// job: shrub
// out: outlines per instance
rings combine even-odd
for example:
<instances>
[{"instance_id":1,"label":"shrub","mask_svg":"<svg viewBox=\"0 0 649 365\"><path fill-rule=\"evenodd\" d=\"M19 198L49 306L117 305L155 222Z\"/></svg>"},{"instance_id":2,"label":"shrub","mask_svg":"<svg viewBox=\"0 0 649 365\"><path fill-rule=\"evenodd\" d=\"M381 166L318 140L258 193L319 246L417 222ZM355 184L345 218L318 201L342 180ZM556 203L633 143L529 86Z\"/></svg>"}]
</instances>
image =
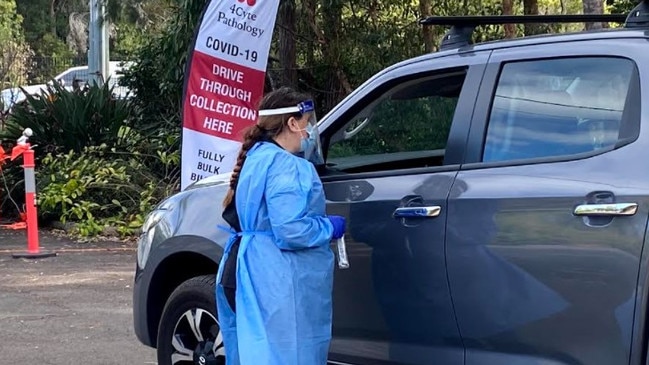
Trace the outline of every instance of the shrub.
<instances>
[{"instance_id":1,"label":"shrub","mask_svg":"<svg viewBox=\"0 0 649 365\"><path fill-rule=\"evenodd\" d=\"M174 7L173 15L161 27L163 32L151 37L135 52L134 57L138 61L126 71L120 82L135 93L132 106L133 116L133 128L140 133L143 146L166 154L177 164L161 166L156 155L153 160L147 158L146 165L151 167L152 171L159 171L158 178L174 185L180 170L179 157L180 143L182 95L185 67L189 51L189 47L203 9L208 0L175 0L169 3Z\"/></svg>"},{"instance_id":2,"label":"shrub","mask_svg":"<svg viewBox=\"0 0 649 365\"><path fill-rule=\"evenodd\" d=\"M25 101L15 106L8 119L4 130L0 131L0 138L14 140L20 137L25 128L31 128L35 134L30 139L31 143L39 146L39 150L52 153L72 151L81 152L85 146L96 146L102 144L113 146L126 145L128 134L123 133L129 113L128 101L113 98L113 87L107 82L102 86L92 85L82 91L70 91L57 84L51 85L40 95L28 95Z\"/></svg>"},{"instance_id":3,"label":"shrub","mask_svg":"<svg viewBox=\"0 0 649 365\"><path fill-rule=\"evenodd\" d=\"M30 142L37 145L36 157L40 160L36 167L39 210L42 221L57 220L76 223L76 234L84 236L92 236L100 233L107 226L116 226L120 234L131 234L140 229L144 218L158 201L177 190L179 177L181 119L180 115L184 68L187 58L189 46L201 12L208 0L175 0L171 3L175 8L161 35L150 36L132 57L137 61L121 79L121 84L134 91L134 98L127 101L112 99L112 89L107 85L100 87L93 86L82 92L71 92L57 85L50 86L44 94L31 97L14 111L5 130L0 131L0 138L15 141L28 126L35 132ZM16 170L16 182L21 171Z\"/></svg>"},{"instance_id":4,"label":"shrub","mask_svg":"<svg viewBox=\"0 0 649 365\"><path fill-rule=\"evenodd\" d=\"M114 226L121 235L133 234L141 227L145 216L161 198L169 194L167 186L163 184L158 184L148 169L141 163L138 154L121 153L104 145L84 148L81 152L70 151L66 154L56 156L50 153L45 156L37 173L39 213L44 220L57 219L64 223L76 222L75 234L82 236L94 236L101 233L107 226ZM165 160L164 156L160 156L161 160Z\"/></svg>"}]
</instances>

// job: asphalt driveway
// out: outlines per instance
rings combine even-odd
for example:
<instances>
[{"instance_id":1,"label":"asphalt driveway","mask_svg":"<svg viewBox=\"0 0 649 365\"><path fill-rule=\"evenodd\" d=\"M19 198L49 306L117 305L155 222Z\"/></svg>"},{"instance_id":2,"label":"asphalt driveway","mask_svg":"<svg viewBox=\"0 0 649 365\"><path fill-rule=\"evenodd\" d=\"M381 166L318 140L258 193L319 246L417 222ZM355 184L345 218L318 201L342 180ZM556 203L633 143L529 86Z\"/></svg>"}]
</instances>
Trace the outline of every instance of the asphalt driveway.
<instances>
[{"instance_id":1,"label":"asphalt driveway","mask_svg":"<svg viewBox=\"0 0 649 365\"><path fill-rule=\"evenodd\" d=\"M41 249L57 251L57 257L36 260L12 258L12 253L26 249L25 231L0 230L0 355L0 364L156 364L155 351L140 344L134 335L132 321L132 290L135 259L134 244L114 242L104 242L79 244L44 232L40 233Z\"/></svg>"}]
</instances>

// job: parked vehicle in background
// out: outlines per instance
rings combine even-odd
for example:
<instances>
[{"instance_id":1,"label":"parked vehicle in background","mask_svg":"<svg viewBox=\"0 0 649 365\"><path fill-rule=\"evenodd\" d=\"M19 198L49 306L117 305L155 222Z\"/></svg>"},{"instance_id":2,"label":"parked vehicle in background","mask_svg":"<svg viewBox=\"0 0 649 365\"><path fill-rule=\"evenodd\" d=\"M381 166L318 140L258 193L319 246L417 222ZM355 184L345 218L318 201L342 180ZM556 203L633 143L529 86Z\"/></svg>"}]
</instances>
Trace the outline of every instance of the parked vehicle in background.
<instances>
[{"instance_id":1,"label":"parked vehicle in background","mask_svg":"<svg viewBox=\"0 0 649 365\"><path fill-rule=\"evenodd\" d=\"M20 88L16 87L8 88L0 91L0 101L3 113L7 112L16 104L24 100L25 100L25 96L23 92ZM39 92L40 88L33 91L35 92Z\"/></svg>"},{"instance_id":2,"label":"parked vehicle in background","mask_svg":"<svg viewBox=\"0 0 649 365\"><path fill-rule=\"evenodd\" d=\"M26 98L25 94L20 88L24 89L27 94L32 95L37 95L47 91L47 84L51 85L55 82L57 82L66 89L70 91L77 89L82 89L88 84L90 77L88 66L78 66L69 68L55 76L52 80L44 84L29 85L25 86L9 88L0 91L3 112L8 111L12 106L25 100ZM108 78L109 86L114 88L113 93L116 98L127 98L132 96L129 89L124 86L120 86L119 82L124 72L133 62L111 61L109 64L109 71Z\"/></svg>"},{"instance_id":3,"label":"parked vehicle in background","mask_svg":"<svg viewBox=\"0 0 649 365\"><path fill-rule=\"evenodd\" d=\"M646 248L649 211L649 60L649 5L646 1L630 15L624 28L469 44L471 29L484 21L480 18L447 20L455 25L445 38L442 51L410 59L383 70L355 90L324 117L318 127L327 163L317 166L327 197L327 213L346 216L349 269L335 271L333 335L329 364L560 365L639 365L648 363L649 252ZM133 304L135 333L143 344L158 348L158 364L223 364L225 359L215 305L215 274L229 234L216 228L223 224L221 202L229 187L228 174L206 178L163 201L146 219L138 245Z\"/></svg>"},{"instance_id":4,"label":"parked vehicle in background","mask_svg":"<svg viewBox=\"0 0 649 365\"><path fill-rule=\"evenodd\" d=\"M91 78L88 68L88 66L80 66L70 68L55 76L53 80L57 81L68 90L83 89L89 82ZM107 79L109 83L109 86L114 87L114 95L119 98L124 98L128 96L129 92L128 88L119 85L119 81L122 76L124 71L130 66L130 62L126 63L119 61L111 61L109 64L109 73Z\"/></svg>"}]
</instances>

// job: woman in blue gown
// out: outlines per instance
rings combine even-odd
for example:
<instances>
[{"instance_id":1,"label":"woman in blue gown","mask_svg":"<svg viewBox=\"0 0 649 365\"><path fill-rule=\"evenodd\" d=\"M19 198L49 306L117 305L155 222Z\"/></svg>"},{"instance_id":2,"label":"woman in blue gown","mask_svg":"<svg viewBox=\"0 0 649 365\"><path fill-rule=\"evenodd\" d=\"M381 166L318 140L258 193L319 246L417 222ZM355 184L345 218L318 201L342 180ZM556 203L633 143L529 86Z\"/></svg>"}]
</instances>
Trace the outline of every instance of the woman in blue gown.
<instances>
[{"instance_id":1,"label":"woman in blue gown","mask_svg":"<svg viewBox=\"0 0 649 365\"><path fill-rule=\"evenodd\" d=\"M226 352L226 364L231 365L325 365L331 337L333 269L334 257L330 247L331 240L343 237L346 222L343 217L326 215L323 188L314 166L309 160L321 159L313 102L306 96L286 87L267 94L261 102L258 123L246 132L239 157L231 179L231 189L223 204L236 212L231 234L217 276L217 310Z\"/></svg>"}]
</instances>

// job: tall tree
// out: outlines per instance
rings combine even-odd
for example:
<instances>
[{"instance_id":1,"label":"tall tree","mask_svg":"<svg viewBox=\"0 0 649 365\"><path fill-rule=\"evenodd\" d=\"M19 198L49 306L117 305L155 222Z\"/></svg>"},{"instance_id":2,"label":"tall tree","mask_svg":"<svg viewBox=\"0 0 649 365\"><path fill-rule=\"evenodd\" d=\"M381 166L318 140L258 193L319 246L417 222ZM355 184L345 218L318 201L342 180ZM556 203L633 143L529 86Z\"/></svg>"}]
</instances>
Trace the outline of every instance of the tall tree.
<instances>
[{"instance_id":1,"label":"tall tree","mask_svg":"<svg viewBox=\"0 0 649 365\"><path fill-rule=\"evenodd\" d=\"M583 0L583 10L584 14L602 14L604 7L604 0ZM594 23L586 23L584 27L588 30L595 29L599 29L603 28L603 24L600 22L596 22Z\"/></svg>"},{"instance_id":2,"label":"tall tree","mask_svg":"<svg viewBox=\"0 0 649 365\"><path fill-rule=\"evenodd\" d=\"M321 43L324 62L329 66L326 78L326 88L327 92L324 96L323 106L329 110L353 90L344 69L342 62L342 41L341 32L342 28L343 0L322 0L322 29L316 21L312 26L319 42Z\"/></svg>"},{"instance_id":3,"label":"tall tree","mask_svg":"<svg viewBox=\"0 0 649 365\"><path fill-rule=\"evenodd\" d=\"M422 29L422 34L424 41L425 52L428 53L435 51L434 40L434 34L429 26L423 26ZM432 15L431 0L419 0L419 10L422 17L427 17Z\"/></svg>"},{"instance_id":4,"label":"tall tree","mask_svg":"<svg viewBox=\"0 0 649 365\"><path fill-rule=\"evenodd\" d=\"M302 48L302 51L305 56L306 62L308 64L313 64L315 60L316 39L319 39L319 29L316 24L317 20L317 0L302 0L302 16L303 34L311 37L314 41L305 43Z\"/></svg>"},{"instance_id":5,"label":"tall tree","mask_svg":"<svg viewBox=\"0 0 649 365\"><path fill-rule=\"evenodd\" d=\"M502 0L502 7L503 15L513 15L514 13L514 1L512 0ZM514 38L516 34L516 28L515 24L505 24L504 27L505 34L505 38Z\"/></svg>"},{"instance_id":6,"label":"tall tree","mask_svg":"<svg viewBox=\"0 0 649 365\"><path fill-rule=\"evenodd\" d=\"M523 9L525 15L538 15L539 13L538 4L538 0L523 0ZM524 30L526 36L532 35L539 34L543 31L542 30L541 24L535 23L525 24Z\"/></svg>"},{"instance_id":7,"label":"tall tree","mask_svg":"<svg viewBox=\"0 0 649 365\"><path fill-rule=\"evenodd\" d=\"M297 83L296 54L296 7L295 0L283 0L280 4L278 11L278 17L277 21L278 27L279 51L279 59L282 75L282 84L287 86L296 87Z\"/></svg>"},{"instance_id":8,"label":"tall tree","mask_svg":"<svg viewBox=\"0 0 649 365\"><path fill-rule=\"evenodd\" d=\"M25 83L27 75L27 67L31 53L29 48L24 39L24 35L22 29L22 18L17 12L15 0L0 0L0 90L8 87L21 85Z\"/></svg>"}]
</instances>

